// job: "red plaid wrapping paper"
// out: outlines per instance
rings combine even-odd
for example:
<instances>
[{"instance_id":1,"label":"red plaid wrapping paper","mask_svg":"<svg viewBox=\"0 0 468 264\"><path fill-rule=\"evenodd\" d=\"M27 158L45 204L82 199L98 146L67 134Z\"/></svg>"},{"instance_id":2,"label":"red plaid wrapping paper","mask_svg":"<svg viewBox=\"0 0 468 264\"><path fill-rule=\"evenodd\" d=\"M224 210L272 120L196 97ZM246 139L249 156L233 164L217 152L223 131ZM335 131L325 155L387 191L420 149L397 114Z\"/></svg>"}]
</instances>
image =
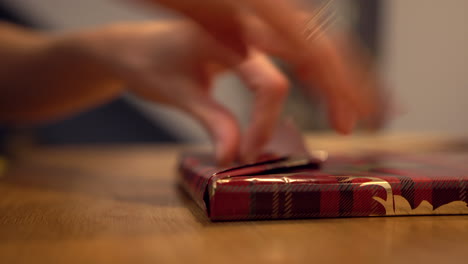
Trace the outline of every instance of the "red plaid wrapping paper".
<instances>
[{"instance_id":1,"label":"red plaid wrapping paper","mask_svg":"<svg viewBox=\"0 0 468 264\"><path fill-rule=\"evenodd\" d=\"M468 154L402 155L382 154L359 157L332 157L319 167L321 160L304 157L293 157L285 158L269 157L258 163L222 171L215 167L209 156L197 154L183 156L180 165L181 184L192 197L207 213L213 221L234 220L312 218L407 215L460 214L468 214Z\"/></svg>"}]
</instances>

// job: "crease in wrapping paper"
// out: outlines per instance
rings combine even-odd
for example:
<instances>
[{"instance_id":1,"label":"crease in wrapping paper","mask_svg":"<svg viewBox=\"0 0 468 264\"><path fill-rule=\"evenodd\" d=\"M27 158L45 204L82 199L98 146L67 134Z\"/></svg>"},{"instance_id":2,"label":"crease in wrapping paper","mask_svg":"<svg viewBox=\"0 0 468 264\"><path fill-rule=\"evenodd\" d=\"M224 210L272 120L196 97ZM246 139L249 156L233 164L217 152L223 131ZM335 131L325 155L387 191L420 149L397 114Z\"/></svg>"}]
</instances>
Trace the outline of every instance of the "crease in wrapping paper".
<instances>
[{"instance_id":1,"label":"crease in wrapping paper","mask_svg":"<svg viewBox=\"0 0 468 264\"><path fill-rule=\"evenodd\" d=\"M450 164L454 167L459 166L461 170L466 169L467 174L458 178L459 183L442 179L436 179L417 178L413 184L418 184L418 192L436 191L429 188L460 188L460 201L456 199L441 203L430 200L421 200L416 203L416 199L410 200L402 193L402 189L408 187L408 182L395 183L395 179L403 175L392 175L390 179L383 177L374 177L378 175L392 174L380 168L402 168L407 171L422 169L425 165L413 157L402 159L388 157L382 154L358 158L347 156L336 162L336 157L324 163L327 159L327 154L323 152L313 152L309 154L300 135L291 123L287 123L277 130L271 144L266 148L265 155L256 163L237 166L225 169L216 168L208 155L202 156L189 156L183 160L182 169L183 183L186 189L211 218L216 220L297 218L310 217L405 215L458 214L468 214L466 195L468 188L468 166L458 165L463 163ZM368 209L358 213L354 212L356 205L351 204L350 212L330 214L303 212L294 212L293 205L298 193L317 194L328 188L341 191L352 190L354 195L370 192L374 194L367 199L374 201L374 206L381 206L382 210L375 211ZM209 209L227 206L240 206L238 202L229 199L230 205L223 204L230 198L229 193L237 193L250 194L249 203L253 204L259 201L251 198L266 192L271 196L271 211L265 215L261 215L253 209L245 208L245 215L235 216L222 216L218 211L214 218ZM320 174L327 174L333 178L339 180L333 183L327 182L320 178ZM190 178L190 174L198 179L194 182ZM446 187L442 184L451 185Z\"/></svg>"},{"instance_id":2,"label":"crease in wrapping paper","mask_svg":"<svg viewBox=\"0 0 468 264\"><path fill-rule=\"evenodd\" d=\"M187 162L181 166L181 175L194 174L200 176L203 180L196 184L194 192L187 184L190 180L182 181L184 189L188 191L190 195L196 198L197 203L209 213L210 206L210 201L216 191L218 181L224 184L237 177L249 177L251 181L266 180L265 176L269 174L277 174L281 173L286 177L286 172L303 169L318 169L328 156L326 152L322 151L316 151L309 153L306 147L302 136L300 132L296 127L293 121L290 119L281 123L276 129L269 144L264 149L265 154L258 158L256 162L249 164L239 164L229 168L217 168L213 161L214 159L209 155L197 155L199 160L190 159L190 153L181 159ZM262 176L262 179L255 178L255 176ZM270 179L273 183L278 179ZM192 174L187 168L192 168ZM207 166L200 166L203 164L207 164ZM282 179L288 181L284 176Z\"/></svg>"},{"instance_id":3,"label":"crease in wrapping paper","mask_svg":"<svg viewBox=\"0 0 468 264\"><path fill-rule=\"evenodd\" d=\"M258 182L278 183L271 185L277 195L281 190L279 184L289 184L295 181L291 176L295 171L306 170L317 170L328 157L327 153L323 151L319 151L309 152L305 144L304 139L292 120L288 119L278 125L269 143L264 150L264 155L260 157L258 161L252 164L242 165L215 173L210 180L206 191L208 195L205 199L205 203L208 208L216 192L218 184L226 184L226 186L237 178L248 177L242 181L253 183ZM279 178L274 175L281 175ZM288 188L285 193L289 193ZM209 208L207 213L210 214Z\"/></svg>"}]
</instances>

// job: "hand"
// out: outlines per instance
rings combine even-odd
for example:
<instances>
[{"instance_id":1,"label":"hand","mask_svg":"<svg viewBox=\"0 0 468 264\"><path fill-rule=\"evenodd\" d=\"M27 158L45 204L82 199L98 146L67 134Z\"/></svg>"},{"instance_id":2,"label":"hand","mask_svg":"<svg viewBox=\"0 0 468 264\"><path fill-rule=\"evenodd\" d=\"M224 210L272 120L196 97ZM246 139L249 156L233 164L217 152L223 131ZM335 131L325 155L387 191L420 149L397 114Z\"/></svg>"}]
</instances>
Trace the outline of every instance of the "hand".
<instances>
[{"instance_id":1,"label":"hand","mask_svg":"<svg viewBox=\"0 0 468 264\"><path fill-rule=\"evenodd\" d=\"M146 23L114 25L67 35L50 36L31 32L8 25L0 26L0 38L5 40L0 48L0 53L7 63L0 67L0 120L13 123L37 121L60 117L66 114L75 113L106 102L122 93L125 87L150 100L172 106L189 113L203 124L214 138L218 159L222 164L227 163L240 156L245 162L254 159L271 136L288 89L288 81L266 58L263 52L278 55L290 62L304 79L318 85L329 106L332 123L338 131L349 132L358 114L366 113L366 103L372 103L375 97L362 87L369 87L368 74L361 65L350 63L336 42L325 36L313 42L311 46L316 53L296 52L304 57L302 61L290 56L290 49L258 20L250 19L249 32L245 32L250 52L247 60L240 64L225 47L194 24L186 23ZM253 91L256 99L250 126L242 140L240 130L233 116L210 96L211 82L218 72L233 68Z\"/></svg>"},{"instance_id":2,"label":"hand","mask_svg":"<svg viewBox=\"0 0 468 264\"><path fill-rule=\"evenodd\" d=\"M210 133L215 142L218 161L222 164L230 163L239 156L249 159L253 159L270 137L280 113L288 88L288 81L271 63L262 52L252 50L247 60L239 65L232 65L232 60L225 48L194 24L181 22L174 23L120 24L72 36L68 41L71 45L79 47L83 54L96 64L102 65L113 72L114 77L123 81L130 91L146 99L182 110L200 122ZM238 123L235 118L225 107L214 100L211 93L213 79L219 73L232 67L239 76L255 94L255 103L250 126L246 135L242 138Z\"/></svg>"},{"instance_id":3,"label":"hand","mask_svg":"<svg viewBox=\"0 0 468 264\"><path fill-rule=\"evenodd\" d=\"M195 25L187 22L173 23L124 24L111 26L81 35L77 43L83 43L83 47L98 64L104 64L135 93L154 102L166 104L186 112L203 124L214 140L218 159L223 164L229 163L238 157L245 161L251 161L259 155L264 145L269 141L280 114L284 100L288 92L288 81L269 61L263 52L283 57L292 64L298 74L308 85L304 87L307 93L317 87L327 103L331 123L336 130L345 133L349 133L358 119L369 116L375 108L374 83L370 81L374 76L358 61L359 55L342 47L341 42L324 35L314 40L310 45L313 51L302 61L298 61L289 55L289 50L283 42L276 40L274 32L269 31L260 21L250 18L250 31L245 34L251 45L248 59L239 65L226 48ZM233 68L256 95L250 124L244 136L242 136L237 121L222 105L214 101L211 95L212 81L218 73ZM253 33L263 31L262 35Z\"/></svg>"},{"instance_id":4,"label":"hand","mask_svg":"<svg viewBox=\"0 0 468 264\"><path fill-rule=\"evenodd\" d=\"M294 69L297 75L304 83L305 93L314 96L318 90L326 103L329 114L330 123L336 130L344 134L350 133L355 125L360 120L376 120L375 113L381 112L376 92L377 76L371 67L365 63L367 59L348 38L344 46L342 39L317 29L317 37L311 41L307 41L301 33L306 21L310 18L312 14L303 13L292 0L277 0L273 2L261 0L205 0L201 1L171 0L134 0L137 2L158 3L178 11L199 24L229 49L225 52L230 52L233 64L247 53L248 47L253 47L270 55L275 55L288 62ZM314 29L318 26L313 23L309 25ZM259 128L251 125L251 130ZM248 153L256 155L256 151ZM248 144L256 144L255 141Z\"/></svg>"}]
</instances>

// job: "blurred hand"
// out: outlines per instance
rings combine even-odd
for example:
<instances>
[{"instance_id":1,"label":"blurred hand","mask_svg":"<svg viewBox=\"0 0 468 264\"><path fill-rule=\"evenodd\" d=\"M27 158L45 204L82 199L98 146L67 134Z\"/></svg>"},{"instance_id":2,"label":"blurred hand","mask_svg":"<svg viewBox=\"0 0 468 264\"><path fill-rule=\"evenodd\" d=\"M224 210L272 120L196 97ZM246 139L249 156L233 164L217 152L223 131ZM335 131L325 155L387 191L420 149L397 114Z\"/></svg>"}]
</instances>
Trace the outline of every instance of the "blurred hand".
<instances>
[{"instance_id":1,"label":"blurred hand","mask_svg":"<svg viewBox=\"0 0 468 264\"><path fill-rule=\"evenodd\" d=\"M187 22L165 23L127 24L116 25L83 34L80 39L89 54L114 72L135 93L154 102L166 104L184 111L202 123L214 140L218 159L223 164L229 163L239 156L244 162L254 160L271 137L288 91L288 83L286 77L266 58L265 53L278 56L288 61L305 84L304 88L306 93L311 94L312 89L317 89L326 102L331 125L342 134L350 133L358 120L368 118L375 109L375 76L362 61L357 49L349 49L350 43L343 44L343 39L338 39L322 34L307 45L307 49L291 52L291 46L265 23L257 18L250 15L243 23L249 24L244 34L249 50L246 60L239 64L238 58L224 45L195 25ZM214 100L211 94L212 82L217 74L228 69L234 69L240 77L255 94L255 101L250 124L244 136L242 136L237 121L223 106Z\"/></svg>"},{"instance_id":2,"label":"blurred hand","mask_svg":"<svg viewBox=\"0 0 468 264\"><path fill-rule=\"evenodd\" d=\"M254 160L271 137L288 90L288 83L285 77L270 63L265 54L277 55L290 63L306 84L305 88L306 94L316 86L327 102L331 122L335 129L343 133L349 133L357 119L368 116L373 111L374 95L369 88L373 85L373 75L355 58L360 56L341 47L337 41L323 34L300 49L295 49L288 40L258 17L246 16L243 21L247 26L243 34L248 51L245 60L232 52L229 45L225 45L200 27L189 22L143 23L113 25L71 34L51 36L16 28L9 25L0 25L1 39L0 53L6 62L0 69L0 95L1 119L10 122L42 120L77 112L108 101L122 93L126 87L135 93L147 99L174 107L186 112L202 123L210 133L215 143L218 160L223 165L239 157L244 161ZM255 101L250 125L242 137L236 119L222 105L214 101L211 95L212 82L218 73L232 68L255 94ZM294 29L288 29L292 35L296 34Z\"/></svg>"},{"instance_id":3,"label":"blurred hand","mask_svg":"<svg viewBox=\"0 0 468 264\"><path fill-rule=\"evenodd\" d=\"M288 82L281 72L277 70L261 51L251 50L249 57L241 64L233 66L229 51L194 24L181 22L170 23L120 24L72 36L67 41L72 46L80 48L81 52L95 64L102 65L108 69L134 93L146 99L182 110L200 122L209 132L215 142L217 157L221 164L226 164L239 157L239 153L245 159L254 159L268 139L276 124L288 89ZM250 126L246 135L242 139L238 123L233 115L221 104L215 101L211 94L213 80L217 74L228 69L233 69L252 91L255 95L255 103Z\"/></svg>"},{"instance_id":4,"label":"blurred hand","mask_svg":"<svg viewBox=\"0 0 468 264\"><path fill-rule=\"evenodd\" d=\"M153 3L158 3L177 11L196 22L227 48L225 52L230 54L230 62L234 64L247 55L249 48L254 48L268 54L277 56L289 63L294 69L298 77L303 81L305 93L311 95L321 94L326 104L329 114L330 123L335 130L344 134L350 133L359 119L376 120L372 115L378 111L379 105L376 98L376 86L378 82L374 70L367 64L368 60L349 39L344 42L342 38L334 36L320 30L319 25L309 24L310 28L317 28L317 37L309 41L302 34L303 27L312 15L306 13L300 9L294 0L277 0L273 1L257 0L204 0L200 1L182 0L135 0L136 2ZM249 146L256 145L260 146L266 141L253 137L246 137ZM252 125L246 135L266 133L255 132L263 129L258 126ZM247 149L241 153L254 156L259 153ZM252 150L259 150L257 146Z\"/></svg>"}]
</instances>

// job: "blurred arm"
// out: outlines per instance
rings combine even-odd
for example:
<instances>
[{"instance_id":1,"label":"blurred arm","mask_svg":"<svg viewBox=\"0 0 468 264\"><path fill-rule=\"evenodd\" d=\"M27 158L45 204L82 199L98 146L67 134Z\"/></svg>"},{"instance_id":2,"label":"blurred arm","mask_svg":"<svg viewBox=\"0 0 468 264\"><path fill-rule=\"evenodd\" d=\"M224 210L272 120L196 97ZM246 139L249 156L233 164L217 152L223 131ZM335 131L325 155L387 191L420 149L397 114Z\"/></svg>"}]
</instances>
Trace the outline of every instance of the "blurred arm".
<instances>
[{"instance_id":1,"label":"blurred arm","mask_svg":"<svg viewBox=\"0 0 468 264\"><path fill-rule=\"evenodd\" d=\"M0 23L0 121L11 123L28 123L57 118L67 114L74 113L109 100L121 94L121 83L102 67L80 53L80 49L73 48L74 43L63 38L57 38L53 36L31 31L6 23Z\"/></svg>"}]
</instances>

